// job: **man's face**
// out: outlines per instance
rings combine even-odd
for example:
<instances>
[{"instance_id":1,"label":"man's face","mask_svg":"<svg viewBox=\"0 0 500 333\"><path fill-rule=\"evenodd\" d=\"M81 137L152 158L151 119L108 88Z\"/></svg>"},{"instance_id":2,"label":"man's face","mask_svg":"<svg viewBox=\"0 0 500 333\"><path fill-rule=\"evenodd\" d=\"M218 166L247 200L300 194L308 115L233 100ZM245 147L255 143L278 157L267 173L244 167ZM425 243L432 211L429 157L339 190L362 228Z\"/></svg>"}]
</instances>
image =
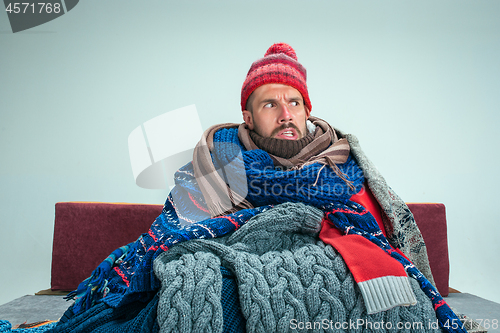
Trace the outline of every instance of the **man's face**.
<instances>
[{"instance_id":1,"label":"man's face","mask_svg":"<svg viewBox=\"0 0 500 333\"><path fill-rule=\"evenodd\" d=\"M279 139L292 140L300 139L307 135L306 122L310 113L304 104L302 95L298 90L290 86L279 84L267 84L255 89L248 101L250 110L243 110L243 118L249 129L254 131L264 137L270 137Z\"/></svg>"}]
</instances>

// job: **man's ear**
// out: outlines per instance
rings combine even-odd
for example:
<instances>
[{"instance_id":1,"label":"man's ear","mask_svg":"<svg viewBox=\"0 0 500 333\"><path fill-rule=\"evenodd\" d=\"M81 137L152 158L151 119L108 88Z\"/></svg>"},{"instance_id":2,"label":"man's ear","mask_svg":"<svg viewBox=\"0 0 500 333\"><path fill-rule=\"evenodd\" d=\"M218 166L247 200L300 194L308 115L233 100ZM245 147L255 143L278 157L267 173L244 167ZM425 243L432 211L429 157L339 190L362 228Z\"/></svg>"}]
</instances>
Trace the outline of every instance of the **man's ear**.
<instances>
[{"instance_id":1,"label":"man's ear","mask_svg":"<svg viewBox=\"0 0 500 333\"><path fill-rule=\"evenodd\" d=\"M305 106L306 118L306 120L309 119L310 115L310 110L306 107L308 106Z\"/></svg>"},{"instance_id":2,"label":"man's ear","mask_svg":"<svg viewBox=\"0 0 500 333\"><path fill-rule=\"evenodd\" d=\"M244 121L247 125L250 130L252 130L254 129L253 116L251 112L247 110L243 110L245 111L242 111L243 119Z\"/></svg>"}]
</instances>

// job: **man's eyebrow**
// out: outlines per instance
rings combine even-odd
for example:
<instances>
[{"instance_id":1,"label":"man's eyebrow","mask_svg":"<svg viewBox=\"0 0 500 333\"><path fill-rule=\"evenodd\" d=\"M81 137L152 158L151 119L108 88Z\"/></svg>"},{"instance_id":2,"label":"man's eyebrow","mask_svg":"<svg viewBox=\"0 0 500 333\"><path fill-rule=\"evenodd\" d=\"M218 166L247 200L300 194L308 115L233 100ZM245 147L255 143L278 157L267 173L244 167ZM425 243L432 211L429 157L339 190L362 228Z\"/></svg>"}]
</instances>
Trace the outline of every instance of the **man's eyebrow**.
<instances>
[{"instance_id":1,"label":"man's eyebrow","mask_svg":"<svg viewBox=\"0 0 500 333\"><path fill-rule=\"evenodd\" d=\"M273 98L270 98L260 101L260 104L266 104L271 102L275 102L278 100Z\"/></svg>"}]
</instances>

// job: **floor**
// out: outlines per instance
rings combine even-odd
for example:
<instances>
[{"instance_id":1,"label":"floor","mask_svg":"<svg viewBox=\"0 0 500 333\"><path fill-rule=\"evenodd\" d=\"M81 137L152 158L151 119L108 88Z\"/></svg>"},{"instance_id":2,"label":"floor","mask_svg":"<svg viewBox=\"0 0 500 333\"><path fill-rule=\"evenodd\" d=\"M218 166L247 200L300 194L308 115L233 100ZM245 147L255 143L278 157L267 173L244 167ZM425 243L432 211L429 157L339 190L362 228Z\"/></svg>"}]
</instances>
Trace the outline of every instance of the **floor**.
<instances>
[{"instance_id":1,"label":"floor","mask_svg":"<svg viewBox=\"0 0 500 333\"><path fill-rule=\"evenodd\" d=\"M25 322L29 323L46 320L58 320L66 310L72 303L64 300L62 296L34 295L27 295L0 306L0 319L10 321L12 325L20 324ZM490 332L500 332L500 304L466 293L450 293L446 300L453 309L464 314L470 318L477 320Z\"/></svg>"},{"instance_id":2,"label":"floor","mask_svg":"<svg viewBox=\"0 0 500 333\"><path fill-rule=\"evenodd\" d=\"M500 332L500 304L466 293L451 293L445 299L450 306L457 312L460 312L475 320L490 332Z\"/></svg>"},{"instance_id":3,"label":"floor","mask_svg":"<svg viewBox=\"0 0 500 333\"><path fill-rule=\"evenodd\" d=\"M64 300L62 296L32 295L26 295L0 306L0 319L9 321L14 326L25 322L30 323L47 320L58 320L66 310L73 302Z\"/></svg>"}]
</instances>

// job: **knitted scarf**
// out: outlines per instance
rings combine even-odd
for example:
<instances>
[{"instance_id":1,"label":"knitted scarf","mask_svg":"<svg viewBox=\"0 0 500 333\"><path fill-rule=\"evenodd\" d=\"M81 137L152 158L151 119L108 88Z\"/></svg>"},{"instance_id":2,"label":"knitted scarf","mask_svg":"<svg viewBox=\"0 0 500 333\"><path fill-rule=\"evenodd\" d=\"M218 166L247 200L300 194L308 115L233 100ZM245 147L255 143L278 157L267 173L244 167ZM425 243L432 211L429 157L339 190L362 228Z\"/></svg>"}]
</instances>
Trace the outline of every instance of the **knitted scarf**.
<instances>
[{"instance_id":1,"label":"knitted scarf","mask_svg":"<svg viewBox=\"0 0 500 333\"><path fill-rule=\"evenodd\" d=\"M103 262L89 279L85 280L71 296L77 298L73 311L79 313L101 301L113 307L119 307L136 300L148 300L161 285L152 271L153 260L174 245L191 239L216 238L237 230L252 217L265 211L274 205L289 202L300 202L320 208L327 213L332 211L332 207L345 207L343 220L352 225L343 231L353 229L352 218L357 213L349 210L352 203L348 199L362 188L364 181L363 172L349 153L349 145L345 139L339 139L329 126L320 120L313 119L316 125L321 127L314 140L295 156L288 160L272 156L260 149L252 149L253 143L243 127L231 124L215 127L208 130L196 148L193 161L176 172L176 185L167 198L163 211L153 224L147 234L143 234L137 241L128 245L128 250L114 255L110 260ZM440 322L455 316L436 292L422 274L415 273L421 285L433 302L436 308L442 308ZM362 221L367 225L372 225L373 215L363 214L367 221ZM109 263L115 257L119 257L110 267ZM275 164L283 167L276 169Z\"/></svg>"},{"instance_id":2,"label":"knitted scarf","mask_svg":"<svg viewBox=\"0 0 500 333\"><path fill-rule=\"evenodd\" d=\"M218 216L254 206L245 197L248 191L247 184L244 177L238 177L245 168L251 172L260 174L259 168L263 158L272 160L273 164L265 166L272 169L275 165L290 169L300 169L306 166L314 164L329 165L338 177L350 185L351 190L355 189L336 165L346 163L349 153L349 145L346 139L339 139L336 132L329 124L318 118L310 117L313 124L317 126L313 141L307 145L297 154L289 159L282 158L259 150L257 145L252 141L247 125L228 124L216 125L206 130L202 138L195 148L193 159L194 170L197 182L209 209L211 216ZM245 164L242 163L244 156L249 156L247 152L258 150L265 154L258 160L252 161L247 159ZM214 133L227 135L220 141L214 141ZM231 133L226 130L237 129L238 138L230 138ZM315 174L319 175L316 169Z\"/></svg>"}]
</instances>

